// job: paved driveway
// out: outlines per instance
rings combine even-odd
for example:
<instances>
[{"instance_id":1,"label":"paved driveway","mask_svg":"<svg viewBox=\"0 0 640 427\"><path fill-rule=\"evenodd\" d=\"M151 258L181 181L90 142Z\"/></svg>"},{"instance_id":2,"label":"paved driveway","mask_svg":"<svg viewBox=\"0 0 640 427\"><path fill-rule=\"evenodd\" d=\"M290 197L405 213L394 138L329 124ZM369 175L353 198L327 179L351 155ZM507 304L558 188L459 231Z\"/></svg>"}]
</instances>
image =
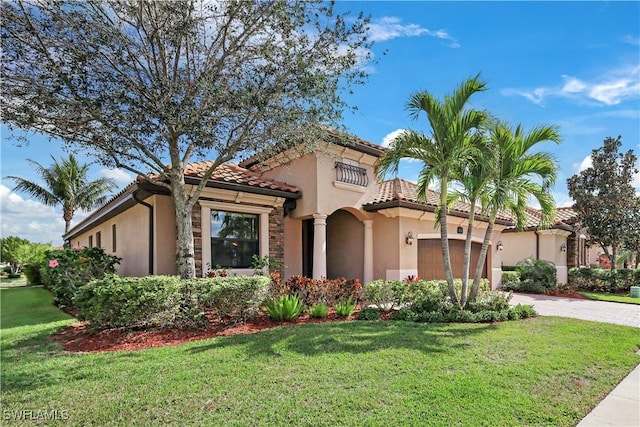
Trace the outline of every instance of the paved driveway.
<instances>
[{"instance_id":1,"label":"paved driveway","mask_svg":"<svg viewBox=\"0 0 640 427\"><path fill-rule=\"evenodd\" d=\"M547 316L554 316L567 317L600 322L632 326L640 328L640 305L608 302L549 296L545 295L523 294L514 294L510 304L514 305L519 304L533 305L535 309L540 315Z\"/></svg>"}]
</instances>

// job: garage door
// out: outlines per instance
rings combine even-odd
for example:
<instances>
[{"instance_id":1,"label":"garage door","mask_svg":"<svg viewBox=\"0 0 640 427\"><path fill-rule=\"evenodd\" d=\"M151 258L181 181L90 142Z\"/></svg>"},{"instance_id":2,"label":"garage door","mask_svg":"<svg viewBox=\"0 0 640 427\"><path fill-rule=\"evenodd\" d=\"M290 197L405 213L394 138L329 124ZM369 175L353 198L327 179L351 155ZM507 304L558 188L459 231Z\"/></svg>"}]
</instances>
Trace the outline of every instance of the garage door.
<instances>
[{"instance_id":1,"label":"garage door","mask_svg":"<svg viewBox=\"0 0 640 427\"><path fill-rule=\"evenodd\" d=\"M418 242L418 274L421 279L429 280L434 279L444 279L446 278L442 256L440 239L420 239ZM449 243L451 264L454 278L461 278L462 276L464 257L464 246L465 242L461 240L450 240ZM470 270L470 276L473 277L481 249L481 243L472 243L472 248ZM486 279L486 261L483 270L482 277Z\"/></svg>"}]
</instances>

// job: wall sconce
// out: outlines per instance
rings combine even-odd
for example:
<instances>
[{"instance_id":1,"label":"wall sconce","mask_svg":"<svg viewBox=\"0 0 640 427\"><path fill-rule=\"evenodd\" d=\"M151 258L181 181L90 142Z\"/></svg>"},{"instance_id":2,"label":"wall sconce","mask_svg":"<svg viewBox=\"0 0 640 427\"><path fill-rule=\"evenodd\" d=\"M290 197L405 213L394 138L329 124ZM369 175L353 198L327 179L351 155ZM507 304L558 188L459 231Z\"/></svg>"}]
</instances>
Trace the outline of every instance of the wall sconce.
<instances>
[{"instance_id":1,"label":"wall sconce","mask_svg":"<svg viewBox=\"0 0 640 427\"><path fill-rule=\"evenodd\" d=\"M414 237L412 232L410 231L409 231L406 236L405 240L406 244L411 246L412 245L414 241Z\"/></svg>"},{"instance_id":2,"label":"wall sconce","mask_svg":"<svg viewBox=\"0 0 640 427\"><path fill-rule=\"evenodd\" d=\"M457 229L457 234L463 234L463 230L464 231L462 226L458 226Z\"/></svg>"},{"instance_id":3,"label":"wall sconce","mask_svg":"<svg viewBox=\"0 0 640 427\"><path fill-rule=\"evenodd\" d=\"M566 243L562 243L560 247L560 251L562 252L566 252L567 248L567 247Z\"/></svg>"},{"instance_id":4,"label":"wall sconce","mask_svg":"<svg viewBox=\"0 0 640 427\"><path fill-rule=\"evenodd\" d=\"M499 251L503 251L504 247L502 241L499 241L496 246L496 249Z\"/></svg>"}]
</instances>

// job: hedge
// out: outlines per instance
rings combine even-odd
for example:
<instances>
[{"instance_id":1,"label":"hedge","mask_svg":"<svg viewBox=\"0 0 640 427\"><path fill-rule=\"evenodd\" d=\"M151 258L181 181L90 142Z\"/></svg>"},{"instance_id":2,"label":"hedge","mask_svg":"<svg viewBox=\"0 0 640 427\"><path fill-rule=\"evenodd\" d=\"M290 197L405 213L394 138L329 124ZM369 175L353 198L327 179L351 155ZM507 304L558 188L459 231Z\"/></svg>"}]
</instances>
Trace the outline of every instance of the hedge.
<instances>
[{"instance_id":1,"label":"hedge","mask_svg":"<svg viewBox=\"0 0 640 427\"><path fill-rule=\"evenodd\" d=\"M408 303L431 298L433 297L444 298L449 295L448 286L446 280L434 280L426 281L422 280L409 282L405 281L384 280L380 279L367 283L362 290L362 298L367 305L373 305L380 309L386 310L396 307L400 307ZM481 279L479 287L480 291L486 291L489 287L489 283L487 279ZM462 279L454 279L454 285L459 296L462 288Z\"/></svg>"},{"instance_id":2,"label":"hedge","mask_svg":"<svg viewBox=\"0 0 640 427\"><path fill-rule=\"evenodd\" d=\"M573 268L569 270L569 285L581 291L592 292L620 293L629 292L631 286L640 286L640 269L618 269L613 272L609 269L595 268L582 268Z\"/></svg>"},{"instance_id":3,"label":"hedge","mask_svg":"<svg viewBox=\"0 0 640 427\"><path fill-rule=\"evenodd\" d=\"M214 316L219 320L226 323L242 321L255 315L269 293L270 278L262 276L243 276L190 279L181 279L175 276L119 277L115 275L108 275L101 279L94 280L79 289L73 301L78 309L80 318L88 320L92 329L103 329L119 327L132 328L165 327L199 327L205 325L208 320L206 316Z\"/></svg>"}]
</instances>

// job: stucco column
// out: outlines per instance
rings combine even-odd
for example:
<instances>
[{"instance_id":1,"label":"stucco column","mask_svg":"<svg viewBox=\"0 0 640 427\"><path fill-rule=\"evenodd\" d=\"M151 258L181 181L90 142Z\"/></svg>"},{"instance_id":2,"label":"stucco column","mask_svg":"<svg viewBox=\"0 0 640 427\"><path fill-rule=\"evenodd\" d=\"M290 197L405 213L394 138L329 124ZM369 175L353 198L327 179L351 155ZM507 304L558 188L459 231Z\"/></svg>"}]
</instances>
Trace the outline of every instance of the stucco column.
<instances>
[{"instance_id":1,"label":"stucco column","mask_svg":"<svg viewBox=\"0 0 640 427\"><path fill-rule=\"evenodd\" d=\"M364 261L363 284L368 283L373 280L373 232L372 228L373 220L364 220Z\"/></svg>"},{"instance_id":2,"label":"stucco column","mask_svg":"<svg viewBox=\"0 0 640 427\"><path fill-rule=\"evenodd\" d=\"M313 214L314 222L314 233L313 256L313 279L320 279L327 276L326 247L326 240L327 236L326 231L326 219L328 215L326 214L316 213L318 214Z\"/></svg>"}]
</instances>

